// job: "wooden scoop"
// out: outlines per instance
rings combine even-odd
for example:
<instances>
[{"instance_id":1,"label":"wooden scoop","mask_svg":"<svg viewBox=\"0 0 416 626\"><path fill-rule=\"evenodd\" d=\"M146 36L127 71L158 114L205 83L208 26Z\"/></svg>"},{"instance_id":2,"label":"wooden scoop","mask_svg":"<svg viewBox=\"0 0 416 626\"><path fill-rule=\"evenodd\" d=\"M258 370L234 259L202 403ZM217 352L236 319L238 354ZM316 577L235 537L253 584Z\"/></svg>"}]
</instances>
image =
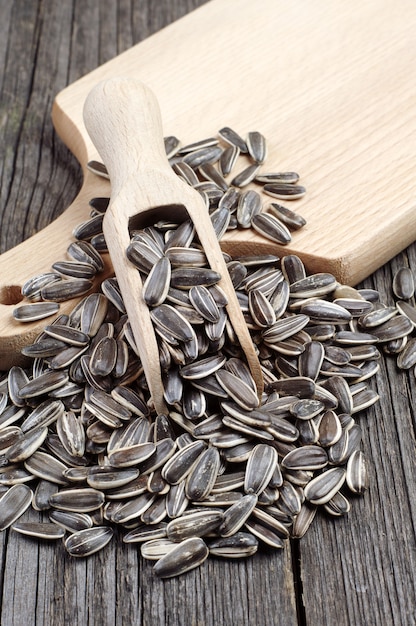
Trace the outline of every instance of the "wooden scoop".
<instances>
[{"instance_id":1,"label":"wooden scoop","mask_svg":"<svg viewBox=\"0 0 416 626\"><path fill-rule=\"evenodd\" d=\"M143 285L138 271L127 258L126 251L131 239L129 226L142 227L162 218L177 218L179 209L181 218L191 218L211 268L221 274L220 286L226 294L228 301L227 309L230 320L244 352L259 394L263 389L261 369L214 231L207 209L200 194L181 180L172 170L165 153L160 112L156 97L143 83L129 79L117 78L101 82L92 89L85 102L84 109L84 123L109 172L111 183L111 200L104 218L103 231L150 390L157 411L162 414L166 409L163 397L164 390L162 382L158 347L149 311L142 295ZM176 214L172 217L172 205L175 205Z\"/></svg>"}]
</instances>

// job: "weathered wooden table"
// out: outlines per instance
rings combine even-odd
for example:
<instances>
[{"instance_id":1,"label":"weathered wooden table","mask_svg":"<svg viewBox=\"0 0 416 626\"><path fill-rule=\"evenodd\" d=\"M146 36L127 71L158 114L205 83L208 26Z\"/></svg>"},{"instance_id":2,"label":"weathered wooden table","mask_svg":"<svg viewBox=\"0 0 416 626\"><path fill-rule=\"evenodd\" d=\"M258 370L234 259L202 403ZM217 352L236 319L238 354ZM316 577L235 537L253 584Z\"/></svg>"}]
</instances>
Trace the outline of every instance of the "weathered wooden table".
<instances>
[{"instance_id":1,"label":"weathered wooden table","mask_svg":"<svg viewBox=\"0 0 416 626\"><path fill-rule=\"evenodd\" d=\"M76 625L125 626L131 624L172 625L233 624L272 625L416 625L416 491L415 402L416 392L414 372L399 373L393 360L386 360L372 385L380 395L380 402L360 419L364 437L363 447L370 460L371 487L364 497L355 499L349 517L337 519L318 518L302 540L290 543L282 552L262 553L247 561L233 562L210 559L202 567L176 579L162 581L153 577L150 565L142 560L136 547L114 540L106 550L85 560L70 559L60 545L39 544L7 531L0 535L1 565L1 625ZM0 0L0 174L0 253L7 250L46 225L70 204L80 185L80 167L54 133L50 117L53 98L63 87L201 4L200 0ZM366 280L364 286L378 289L389 300L392 275L401 264L416 268L416 243Z\"/></svg>"}]
</instances>

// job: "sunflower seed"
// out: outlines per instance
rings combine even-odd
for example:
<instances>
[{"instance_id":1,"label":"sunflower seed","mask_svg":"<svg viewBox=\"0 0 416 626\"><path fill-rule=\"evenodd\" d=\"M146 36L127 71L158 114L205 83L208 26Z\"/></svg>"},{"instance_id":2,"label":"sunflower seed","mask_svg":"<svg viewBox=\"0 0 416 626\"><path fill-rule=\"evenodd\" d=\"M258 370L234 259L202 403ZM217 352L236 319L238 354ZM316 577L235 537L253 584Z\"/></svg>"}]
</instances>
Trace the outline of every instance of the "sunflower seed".
<instances>
[{"instance_id":1,"label":"sunflower seed","mask_svg":"<svg viewBox=\"0 0 416 626\"><path fill-rule=\"evenodd\" d=\"M263 292L258 289L251 289L249 292L249 310L256 325L261 328L267 328L273 325L276 320L276 315L272 305Z\"/></svg>"},{"instance_id":2,"label":"sunflower seed","mask_svg":"<svg viewBox=\"0 0 416 626\"><path fill-rule=\"evenodd\" d=\"M76 241L71 243L67 249L67 254L74 260L82 263L86 263L93 266L98 273L104 269L104 263L101 256L90 242L86 241ZM109 202L105 199L107 204Z\"/></svg>"},{"instance_id":3,"label":"sunflower seed","mask_svg":"<svg viewBox=\"0 0 416 626\"><path fill-rule=\"evenodd\" d=\"M228 184L222 175L219 170L210 163L206 163L201 165L198 169L199 172L204 179L214 182L221 190L226 191L229 189Z\"/></svg>"},{"instance_id":4,"label":"sunflower seed","mask_svg":"<svg viewBox=\"0 0 416 626\"><path fill-rule=\"evenodd\" d=\"M13 524L12 529L21 534L45 540L55 540L63 538L65 534L65 530L63 528L59 528L55 523L49 523L22 522Z\"/></svg>"},{"instance_id":5,"label":"sunflower seed","mask_svg":"<svg viewBox=\"0 0 416 626\"><path fill-rule=\"evenodd\" d=\"M86 557L100 550L106 546L112 538L114 532L109 526L96 526L96 527L80 530L74 533L67 538L64 543L66 550L71 556L78 557Z\"/></svg>"},{"instance_id":6,"label":"sunflower seed","mask_svg":"<svg viewBox=\"0 0 416 626\"><path fill-rule=\"evenodd\" d=\"M409 318L415 328L416 324L416 308L409 303L405 301L397 301L396 303L396 307L401 314L404 315Z\"/></svg>"},{"instance_id":7,"label":"sunflower seed","mask_svg":"<svg viewBox=\"0 0 416 626\"><path fill-rule=\"evenodd\" d=\"M192 468L194 463L205 449L206 445L200 441L195 441L177 451L165 464L162 470L162 474L163 478L173 485L179 483L188 475Z\"/></svg>"},{"instance_id":8,"label":"sunflower seed","mask_svg":"<svg viewBox=\"0 0 416 626\"><path fill-rule=\"evenodd\" d=\"M22 368L17 366L14 366L9 370L7 379L8 389L8 394L11 401L15 406L22 407L26 405L25 401L21 398L19 394L20 390L25 384L29 382L29 379L26 373ZM7 401L7 396L5 395L6 403Z\"/></svg>"},{"instance_id":9,"label":"sunflower seed","mask_svg":"<svg viewBox=\"0 0 416 626\"><path fill-rule=\"evenodd\" d=\"M396 297L401 300L408 300L412 298L415 290L415 286L413 274L410 268L406 267L401 267L394 275L392 285L393 292Z\"/></svg>"},{"instance_id":10,"label":"sunflower seed","mask_svg":"<svg viewBox=\"0 0 416 626\"><path fill-rule=\"evenodd\" d=\"M278 457L276 450L272 447L266 444L258 444L252 451L247 463L244 485L244 490L246 494L260 494L270 481L276 466Z\"/></svg>"},{"instance_id":11,"label":"sunflower seed","mask_svg":"<svg viewBox=\"0 0 416 626\"><path fill-rule=\"evenodd\" d=\"M153 568L155 573L162 578L167 578L179 575L201 565L205 561L209 554L209 550L206 544L201 538L191 537L177 544L166 554L159 559Z\"/></svg>"},{"instance_id":12,"label":"sunflower seed","mask_svg":"<svg viewBox=\"0 0 416 626\"><path fill-rule=\"evenodd\" d=\"M351 491L356 494L361 494L368 489L369 481L366 458L361 450L355 450L348 460L346 471L346 483Z\"/></svg>"},{"instance_id":13,"label":"sunflower seed","mask_svg":"<svg viewBox=\"0 0 416 626\"><path fill-rule=\"evenodd\" d=\"M274 529L265 524L250 519L246 521L245 526L249 531L264 543L276 549L281 549L284 545L284 540Z\"/></svg>"},{"instance_id":14,"label":"sunflower seed","mask_svg":"<svg viewBox=\"0 0 416 626\"><path fill-rule=\"evenodd\" d=\"M201 453L193 465L186 479L185 492L188 499L198 501L203 500L210 492L214 484L217 477L220 465L220 458L218 450L214 447L210 447Z\"/></svg>"},{"instance_id":15,"label":"sunflower seed","mask_svg":"<svg viewBox=\"0 0 416 626\"><path fill-rule=\"evenodd\" d=\"M107 169L104 164L101 163L95 160L92 160L87 163L87 166L88 170L97 175L104 178L109 179L109 177Z\"/></svg>"},{"instance_id":16,"label":"sunflower seed","mask_svg":"<svg viewBox=\"0 0 416 626\"><path fill-rule=\"evenodd\" d=\"M203 147L189 152L183 157L183 161L191 167L195 169L207 163L214 163L219 160L222 153L222 148L217 145L210 145L212 146Z\"/></svg>"},{"instance_id":17,"label":"sunflower seed","mask_svg":"<svg viewBox=\"0 0 416 626\"><path fill-rule=\"evenodd\" d=\"M215 375L220 385L236 403L244 409L249 410L256 409L259 405L259 400L256 393L251 385L248 384L230 372L224 369L220 369L215 372Z\"/></svg>"},{"instance_id":18,"label":"sunflower seed","mask_svg":"<svg viewBox=\"0 0 416 626\"><path fill-rule=\"evenodd\" d=\"M65 277L67 276L72 278L85 279L91 279L95 276L97 272L95 266L91 264L86 262L76 261L59 261L52 264L52 269L59 274Z\"/></svg>"},{"instance_id":19,"label":"sunflower seed","mask_svg":"<svg viewBox=\"0 0 416 626\"><path fill-rule=\"evenodd\" d=\"M229 537L223 537L210 540L208 543L210 554L226 558L244 558L252 555L256 553L258 548L258 539L251 534L244 532L238 532Z\"/></svg>"},{"instance_id":20,"label":"sunflower seed","mask_svg":"<svg viewBox=\"0 0 416 626\"><path fill-rule=\"evenodd\" d=\"M304 502L302 505L300 510L295 519L291 532L291 537L299 539L303 537L309 528L316 515L317 507L318 506L312 505L308 502Z\"/></svg>"},{"instance_id":21,"label":"sunflower seed","mask_svg":"<svg viewBox=\"0 0 416 626\"><path fill-rule=\"evenodd\" d=\"M219 170L224 178L228 176L231 172L240 154L240 148L235 145L230 145L224 149L220 157L219 164Z\"/></svg>"},{"instance_id":22,"label":"sunflower seed","mask_svg":"<svg viewBox=\"0 0 416 626\"><path fill-rule=\"evenodd\" d=\"M235 534L244 524L249 517L256 505L258 500L257 496L254 494L247 494L235 503L233 504L224 512L223 519L219 527L218 531L221 537L229 537Z\"/></svg>"},{"instance_id":23,"label":"sunflower seed","mask_svg":"<svg viewBox=\"0 0 416 626\"><path fill-rule=\"evenodd\" d=\"M379 341L386 342L401 338L409 334L413 329L413 324L407 316L399 314L386 322L372 329L372 333Z\"/></svg>"},{"instance_id":24,"label":"sunflower seed","mask_svg":"<svg viewBox=\"0 0 416 626\"><path fill-rule=\"evenodd\" d=\"M30 505L33 495L32 490L27 485L21 484L17 484L9 488L0 499L0 530L4 530L13 524L27 509Z\"/></svg>"},{"instance_id":25,"label":"sunflower seed","mask_svg":"<svg viewBox=\"0 0 416 626\"><path fill-rule=\"evenodd\" d=\"M108 460L114 467L121 468L130 467L141 463L147 459L156 451L156 445L152 442L144 442L146 443L141 443L124 447L119 447L108 454Z\"/></svg>"},{"instance_id":26,"label":"sunflower seed","mask_svg":"<svg viewBox=\"0 0 416 626\"><path fill-rule=\"evenodd\" d=\"M248 133L246 144L247 144L248 153L255 163L261 164L265 161L267 154L266 138L259 132L253 131Z\"/></svg>"},{"instance_id":27,"label":"sunflower seed","mask_svg":"<svg viewBox=\"0 0 416 626\"><path fill-rule=\"evenodd\" d=\"M31 304L24 304L17 307L13 310L13 316L15 320L22 322L30 322L43 319L55 314L59 311L59 306L58 302L36 302Z\"/></svg>"},{"instance_id":28,"label":"sunflower seed","mask_svg":"<svg viewBox=\"0 0 416 626\"><path fill-rule=\"evenodd\" d=\"M32 277L25 282L22 286L21 291L22 295L34 302L40 300L41 296L40 294L43 287L50 283L60 279L59 275L53 272L45 272L45 273L38 275Z\"/></svg>"},{"instance_id":29,"label":"sunflower seed","mask_svg":"<svg viewBox=\"0 0 416 626\"><path fill-rule=\"evenodd\" d=\"M292 238L290 232L287 228L284 223L277 219L274 215L267 213L260 213L253 216L251 223L252 227L260 234L266 238L283 245L288 244Z\"/></svg>"},{"instance_id":30,"label":"sunflower seed","mask_svg":"<svg viewBox=\"0 0 416 626\"><path fill-rule=\"evenodd\" d=\"M193 286L189 292L189 297L192 304L199 314L206 320L213 323L220 321L220 313L219 308L214 298L208 288L203 286Z\"/></svg>"},{"instance_id":31,"label":"sunflower seed","mask_svg":"<svg viewBox=\"0 0 416 626\"><path fill-rule=\"evenodd\" d=\"M38 427L22 435L7 451L6 456L10 464L11 463L17 463L23 461L31 456L43 443L48 433L47 427Z\"/></svg>"},{"instance_id":32,"label":"sunflower seed","mask_svg":"<svg viewBox=\"0 0 416 626\"><path fill-rule=\"evenodd\" d=\"M117 359L117 341L112 337L103 337L96 345L92 352L90 360L90 370L93 376L106 376L110 374L115 367Z\"/></svg>"},{"instance_id":33,"label":"sunflower seed","mask_svg":"<svg viewBox=\"0 0 416 626\"><path fill-rule=\"evenodd\" d=\"M359 320L360 327L364 329L370 329L378 326L389 320L397 314L397 308L395 307L382 306L382 307L374 309L362 315Z\"/></svg>"},{"instance_id":34,"label":"sunflower seed","mask_svg":"<svg viewBox=\"0 0 416 626\"><path fill-rule=\"evenodd\" d=\"M176 269L172 270L171 277L171 286L183 289L189 289L194 286L202 285L207 287L214 284L219 281L221 277L219 273L207 268L198 267L190 268L184 267L186 268Z\"/></svg>"},{"instance_id":35,"label":"sunflower seed","mask_svg":"<svg viewBox=\"0 0 416 626\"><path fill-rule=\"evenodd\" d=\"M327 513L336 517L341 517L339 516L345 515L349 512L351 507L350 503L347 499L341 492L337 492L328 502L323 505L323 507Z\"/></svg>"},{"instance_id":36,"label":"sunflower seed","mask_svg":"<svg viewBox=\"0 0 416 626\"><path fill-rule=\"evenodd\" d=\"M173 136L166 136L168 137L164 137L164 145L167 158L170 158L174 156L178 151L180 147L180 141L177 137Z\"/></svg>"},{"instance_id":37,"label":"sunflower seed","mask_svg":"<svg viewBox=\"0 0 416 626\"><path fill-rule=\"evenodd\" d=\"M239 134L229 127L222 127L218 132L219 136L227 143L238 148L243 153L248 153L248 148L246 143Z\"/></svg>"},{"instance_id":38,"label":"sunflower seed","mask_svg":"<svg viewBox=\"0 0 416 626\"><path fill-rule=\"evenodd\" d=\"M312 445L306 445L300 448L297 448L288 453L282 460L282 467L291 470L315 470L324 468L328 463L328 458L326 452L320 446Z\"/></svg>"},{"instance_id":39,"label":"sunflower seed","mask_svg":"<svg viewBox=\"0 0 416 626\"><path fill-rule=\"evenodd\" d=\"M172 165L174 172L185 181L185 182L191 186L193 186L199 183L199 179L194 170L190 165L183 161L180 161Z\"/></svg>"},{"instance_id":40,"label":"sunflower seed","mask_svg":"<svg viewBox=\"0 0 416 626\"><path fill-rule=\"evenodd\" d=\"M80 347L86 346L89 342L89 336L79 330L66 325L56 324L52 324L54 325L49 325L44 328L43 332L50 336L63 342L70 345Z\"/></svg>"},{"instance_id":41,"label":"sunflower seed","mask_svg":"<svg viewBox=\"0 0 416 626\"><path fill-rule=\"evenodd\" d=\"M104 294L94 293L86 297L82 304L80 326L81 331L93 338L97 333L106 316L108 307L108 302Z\"/></svg>"},{"instance_id":42,"label":"sunflower seed","mask_svg":"<svg viewBox=\"0 0 416 626\"><path fill-rule=\"evenodd\" d=\"M168 539L179 542L191 537L202 537L217 529L223 520L223 513L215 511L205 511L200 511L187 513L181 517L178 517L168 523L166 530Z\"/></svg>"},{"instance_id":43,"label":"sunflower seed","mask_svg":"<svg viewBox=\"0 0 416 626\"><path fill-rule=\"evenodd\" d=\"M351 314L348 310L341 306L329 301L318 299L314 299L309 302L304 303L301 307L301 313L309 316L312 322L318 322L338 324L347 324L352 318Z\"/></svg>"},{"instance_id":44,"label":"sunflower seed","mask_svg":"<svg viewBox=\"0 0 416 626\"><path fill-rule=\"evenodd\" d=\"M46 372L31 380L30 380L20 388L19 395L21 399L27 399L45 395L49 392L62 386L68 382L69 378L67 372L53 371L46 371Z\"/></svg>"},{"instance_id":45,"label":"sunflower seed","mask_svg":"<svg viewBox=\"0 0 416 626\"><path fill-rule=\"evenodd\" d=\"M324 447L328 447L331 446L337 442L341 436L342 432L342 428L337 414L332 410L327 410L323 415L320 421L318 429L319 431L319 444Z\"/></svg>"},{"instance_id":46,"label":"sunflower seed","mask_svg":"<svg viewBox=\"0 0 416 626\"><path fill-rule=\"evenodd\" d=\"M330 500L337 493L344 483L346 476L346 471L342 468L335 467L325 471L321 474L311 480L306 486L304 490L305 498L312 504L324 504Z\"/></svg>"},{"instance_id":47,"label":"sunflower seed","mask_svg":"<svg viewBox=\"0 0 416 626\"><path fill-rule=\"evenodd\" d=\"M299 185L291 184L281 182L283 183L266 183L263 187L263 191L269 195L283 200L293 200L301 198L306 194L306 190L303 186Z\"/></svg>"},{"instance_id":48,"label":"sunflower seed","mask_svg":"<svg viewBox=\"0 0 416 626\"><path fill-rule=\"evenodd\" d=\"M306 224L306 220L300 215L288 208L276 203L271 203L267 208L267 212L273 215L287 226L291 230L297 230L301 228ZM260 180L258 175L256 180Z\"/></svg>"},{"instance_id":49,"label":"sunflower seed","mask_svg":"<svg viewBox=\"0 0 416 626\"><path fill-rule=\"evenodd\" d=\"M291 396L293 395L299 398L309 398L314 395L315 389L315 384L313 380L306 377L296 376L289 379L282 379L270 384L269 387L279 393L279 394Z\"/></svg>"},{"instance_id":50,"label":"sunflower seed","mask_svg":"<svg viewBox=\"0 0 416 626\"><path fill-rule=\"evenodd\" d=\"M94 511L104 504L104 493L92 488L87 487L85 488L78 488L62 490L52 495L50 499L51 506L62 511L66 511L75 513L86 513Z\"/></svg>"},{"instance_id":51,"label":"sunflower seed","mask_svg":"<svg viewBox=\"0 0 416 626\"><path fill-rule=\"evenodd\" d=\"M251 164L238 173L232 180L230 184L235 187L241 188L244 187L254 180L260 169L260 165L256 164Z\"/></svg>"},{"instance_id":52,"label":"sunflower seed","mask_svg":"<svg viewBox=\"0 0 416 626\"><path fill-rule=\"evenodd\" d=\"M99 491L109 489L116 489L128 483L137 478L139 474L139 470L136 468L121 470L108 466L100 467L99 465L88 469L86 478L89 486Z\"/></svg>"},{"instance_id":53,"label":"sunflower seed","mask_svg":"<svg viewBox=\"0 0 416 626\"><path fill-rule=\"evenodd\" d=\"M67 278L53 282L43 287L41 291L41 296L43 300L50 300L56 303L59 303L76 297L83 296L91 290L93 283L91 280L84 278Z\"/></svg>"}]
</instances>

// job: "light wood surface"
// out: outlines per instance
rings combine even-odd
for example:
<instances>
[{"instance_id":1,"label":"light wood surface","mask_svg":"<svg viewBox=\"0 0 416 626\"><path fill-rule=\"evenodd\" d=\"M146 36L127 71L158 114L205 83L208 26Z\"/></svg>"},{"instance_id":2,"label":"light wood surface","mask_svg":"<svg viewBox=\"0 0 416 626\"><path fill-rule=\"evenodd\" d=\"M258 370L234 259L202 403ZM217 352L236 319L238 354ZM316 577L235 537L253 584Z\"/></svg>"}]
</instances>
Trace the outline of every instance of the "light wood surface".
<instances>
[{"instance_id":1,"label":"light wood surface","mask_svg":"<svg viewBox=\"0 0 416 626\"><path fill-rule=\"evenodd\" d=\"M268 139L267 171L298 170L308 193L302 200L286 203L307 218L307 226L294 234L291 244L283 248L250 231L234 231L225 236L222 248L234 255L254 252L295 253L302 257L310 272L331 271L341 282L356 284L412 242L416 238L415 192L412 186L416 167L414 161L416 85L408 76L416 61L416 40L412 34L416 16L416 5L409 0L402 0L399 11L393 10L390 0L369 0L354 11L349 4L319 1L308 6L298 0L283 5L275 0L262 0L261 9L252 0L214 0L77 80L57 95L53 108L53 120L58 133L81 163L86 178L80 196L58 220L30 241L0 257L0 356L8 367L16 358L19 347L39 332L41 324L21 325L10 320L22 281L63 256L73 226L88 215L87 198L108 194L108 183L86 176L86 161L99 157L83 125L82 110L87 95L96 82L116 76L137 78L149 85L160 103L164 135L174 134L187 143L216 133L223 125L229 125L242 134L259 129ZM274 199L264 195L265 203Z\"/></svg>"},{"instance_id":2,"label":"light wood surface","mask_svg":"<svg viewBox=\"0 0 416 626\"><path fill-rule=\"evenodd\" d=\"M158 413L166 413L158 346L149 310L143 298L143 285L138 271L127 258L126 251L130 241L130 223L137 228L148 223L157 210L157 219L170 218L173 207L184 209L183 219L190 217L211 268L222 276L219 284L228 299L227 310L230 320L247 359L260 396L263 390L262 374L259 362L208 213L201 195L180 179L173 171L166 157L159 106L154 94L141 82L133 79L113 78L97 84L88 95L84 107L84 120L86 127L108 170L112 184L110 204L104 217L103 230L112 262L118 281L154 404Z\"/></svg>"}]
</instances>

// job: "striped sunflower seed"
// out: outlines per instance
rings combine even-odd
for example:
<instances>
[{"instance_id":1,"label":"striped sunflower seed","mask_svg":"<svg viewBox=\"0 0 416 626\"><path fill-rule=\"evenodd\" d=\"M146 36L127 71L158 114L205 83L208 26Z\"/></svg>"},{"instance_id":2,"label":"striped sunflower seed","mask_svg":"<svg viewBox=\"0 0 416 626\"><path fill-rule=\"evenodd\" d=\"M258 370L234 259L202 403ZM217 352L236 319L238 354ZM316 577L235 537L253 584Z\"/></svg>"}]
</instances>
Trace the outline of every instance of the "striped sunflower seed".
<instances>
[{"instance_id":1,"label":"striped sunflower seed","mask_svg":"<svg viewBox=\"0 0 416 626\"><path fill-rule=\"evenodd\" d=\"M220 369L215 372L215 375L220 385L237 404L244 409L249 410L256 409L259 405L259 400L256 392L252 386L243 381L235 375L224 369Z\"/></svg>"},{"instance_id":2,"label":"striped sunflower seed","mask_svg":"<svg viewBox=\"0 0 416 626\"><path fill-rule=\"evenodd\" d=\"M62 511L82 513L89 513L99 508L103 505L105 497L104 493L93 488L85 487L86 488L63 489L52 495L50 499L51 506Z\"/></svg>"},{"instance_id":3,"label":"striped sunflower seed","mask_svg":"<svg viewBox=\"0 0 416 626\"><path fill-rule=\"evenodd\" d=\"M93 266L98 273L104 269L104 263L102 257L90 242L86 241L75 241L70 244L67 249L67 254L74 260L82 263L86 263ZM105 198L106 204L108 204L108 200Z\"/></svg>"},{"instance_id":4,"label":"striped sunflower seed","mask_svg":"<svg viewBox=\"0 0 416 626\"><path fill-rule=\"evenodd\" d=\"M263 164L266 159L267 155L267 146L265 137L261 133L257 131L252 131L248 133L246 143L249 155L255 163L259 164Z\"/></svg>"},{"instance_id":5,"label":"striped sunflower seed","mask_svg":"<svg viewBox=\"0 0 416 626\"><path fill-rule=\"evenodd\" d=\"M305 498L312 504L318 505L327 503L337 493L344 483L346 476L346 472L344 468L335 467L327 470L311 480L306 486L304 490Z\"/></svg>"},{"instance_id":6,"label":"striped sunflower seed","mask_svg":"<svg viewBox=\"0 0 416 626\"><path fill-rule=\"evenodd\" d=\"M291 241L292 237L286 225L273 215L268 213L260 213L253 216L251 223L252 227L260 234L266 238L282 245L286 245Z\"/></svg>"},{"instance_id":7,"label":"striped sunflower seed","mask_svg":"<svg viewBox=\"0 0 416 626\"><path fill-rule=\"evenodd\" d=\"M210 554L226 558L244 558L252 555L256 553L258 548L258 540L252 534L240 531L229 537L222 537L209 540L208 545Z\"/></svg>"},{"instance_id":8,"label":"striped sunflower seed","mask_svg":"<svg viewBox=\"0 0 416 626\"><path fill-rule=\"evenodd\" d=\"M65 548L70 555L76 557L86 557L104 548L109 542L113 536L114 532L109 526L96 526L94 527L80 530L68 536L64 543Z\"/></svg>"},{"instance_id":9,"label":"striped sunflower seed","mask_svg":"<svg viewBox=\"0 0 416 626\"><path fill-rule=\"evenodd\" d=\"M408 300L412 298L414 294L415 288L413 273L410 268L406 267L402 267L398 269L394 275L392 285L393 292L396 297L401 300Z\"/></svg>"},{"instance_id":10,"label":"striped sunflower seed","mask_svg":"<svg viewBox=\"0 0 416 626\"><path fill-rule=\"evenodd\" d=\"M283 183L266 183L263 188L264 192L271 196L275 197L282 200L295 200L301 198L306 194L306 190L303 186L299 185L291 184L281 182Z\"/></svg>"},{"instance_id":11,"label":"striped sunflower seed","mask_svg":"<svg viewBox=\"0 0 416 626\"><path fill-rule=\"evenodd\" d=\"M305 226L306 222L305 218L288 208L276 203L272 203L267 207L267 211L273 215L287 226L291 230L297 230ZM259 176L257 176L257 181L259 181Z\"/></svg>"},{"instance_id":12,"label":"striped sunflower seed","mask_svg":"<svg viewBox=\"0 0 416 626\"><path fill-rule=\"evenodd\" d=\"M355 450L348 460L346 471L346 482L350 490L355 494L362 494L367 490L369 483L369 479L366 458L361 450Z\"/></svg>"},{"instance_id":13,"label":"striped sunflower seed","mask_svg":"<svg viewBox=\"0 0 416 626\"><path fill-rule=\"evenodd\" d=\"M176 542L180 542L188 538L197 536L202 537L209 534L217 529L220 525L223 519L223 513L216 511L208 511L204 510L193 512L185 513L182 517L178 517L168 523L166 530L168 539Z\"/></svg>"},{"instance_id":14,"label":"striped sunflower seed","mask_svg":"<svg viewBox=\"0 0 416 626\"><path fill-rule=\"evenodd\" d=\"M167 578L179 575L199 566L205 561L209 554L209 550L203 539L196 537L191 537L177 544L166 554L157 561L153 569L156 574L162 578Z\"/></svg>"},{"instance_id":15,"label":"striped sunflower seed","mask_svg":"<svg viewBox=\"0 0 416 626\"><path fill-rule=\"evenodd\" d=\"M324 449L317 445L306 445L299 448L296 448L288 453L282 460L281 464L283 468L291 470L314 470L323 469L328 463L328 456Z\"/></svg>"},{"instance_id":16,"label":"striped sunflower seed","mask_svg":"<svg viewBox=\"0 0 416 626\"><path fill-rule=\"evenodd\" d=\"M170 260L166 256L162 256L155 264L148 275L143 285L143 297L148 306L156 306L162 304L166 298L170 286L171 270Z\"/></svg>"},{"instance_id":17,"label":"striped sunflower seed","mask_svg":"<svg viewBox=\"0 0 416 626\"><path fill-rule=\"evenodd\" d=\"M230 145L224 149L220 157L219 164L219 169L223 177L228 176L231 172L240 154L240 148L234 145Z\"/></svg>"},{"instance_id":18,"label":"striped sunflower seed","mask_svg":"<svg viewBox=\"0 0 416 626\"><path fill-rule=\"evenodd\" d=\"M53 540L62 539L65 534L65 530L53 523L20 522L13 524L12 529L17 532L24 535L44 540Z\"/></svg>"},{"instance_id":19,"label":"striped sunflower seed","mask_svg":"<svg viewBox=\"0 0 416 626\"><path fill-rule=\"evenodd\" d=\"M217 478L220 466L220 458L218 450L214 447L210 447L201 453L193 465L186 479L185 492L187 499L197 501L204 500L209 494Z\"/></svg>"},{"instance_id":20,"label":"striped sunflower seed","mask_svg":"<svg viewBox=\"0 0 416 626\"><path fill-rule=\"evenodd\" d=\"M59 311L59 304L56 300L55 302L36 302L29 304L24 304L17 307L13 310L13 315L14 319L20 322L31 322L43 319L51 316L55 314Z\"/></svg>"},{"instance_id":21,"label":"striped sunflower seed","mask_svg":"<svg viewBox=\"0 0 416 626\"><path fill-rule=\"evenodd\" d=\"M258 498L256 494L246 494L239 500L233 504L224 512L222 521L217 532L223 537L230 537L240 530L253 511L258 502Z\"/></svg>"},{"instance_id":22,"label":"striped sunflower seed","mask_svg":"<svg viewBox=\"0 0 416 626\"><path fill-rule=\"evenodd\" d=\"M88 528L92 528L93 524L92 518L88 514L67 512L58 510L51 510L49 513L49 517L54 524L71 533L74 533Z\"/></svg>"},{"instance_id":23,"label":"striped sunflower seed","mask_svg":"<svg viewBox=\"0 0 416 626\"><path fill-rule=\"evenodd\" d=\"M217 132L223 141L233 146L235 146L239 149L241 153L248 153L248 148L246 143L238 133L229 127L223 127Z\"/></svg>"},{"instance_id":24,"label":"striped sunflower seed","mask_svg":"<svg viewBox=\"0 0 416 626\"><path fill-rule=\"evenodd\" d=\"M21 484L16 484L6 491L0 498L0 530L3 530L9 527L25 512L30 505L32 500L33 494L32 490L27 485Z\"/></svg>"},{"instance_id":25,"label":"striped sunflower seed","mask_svg":"<svg viewBox=\"0 0 416 626\"><path fill-rule=\"evenodd\" d=\"M277 463L278 457L276 450L272 447L266 444L258 444L252 451L247 463L244 485L244 490L246 494L260 494L265 488L271 479Z\"/></svg>"},{"instance_id":26,"label":"striped sunflower seed","mask_svg":"<svg viewBox=\"0 0 416 626\"><path fill-rule=\"evenodd\" d=\"M256 176L260 170L260 165L256 164L250 164L236 175L232 180L230 184L235 187L240 188L244 187L254 180Z\"/></svg>"}]
</instances>

